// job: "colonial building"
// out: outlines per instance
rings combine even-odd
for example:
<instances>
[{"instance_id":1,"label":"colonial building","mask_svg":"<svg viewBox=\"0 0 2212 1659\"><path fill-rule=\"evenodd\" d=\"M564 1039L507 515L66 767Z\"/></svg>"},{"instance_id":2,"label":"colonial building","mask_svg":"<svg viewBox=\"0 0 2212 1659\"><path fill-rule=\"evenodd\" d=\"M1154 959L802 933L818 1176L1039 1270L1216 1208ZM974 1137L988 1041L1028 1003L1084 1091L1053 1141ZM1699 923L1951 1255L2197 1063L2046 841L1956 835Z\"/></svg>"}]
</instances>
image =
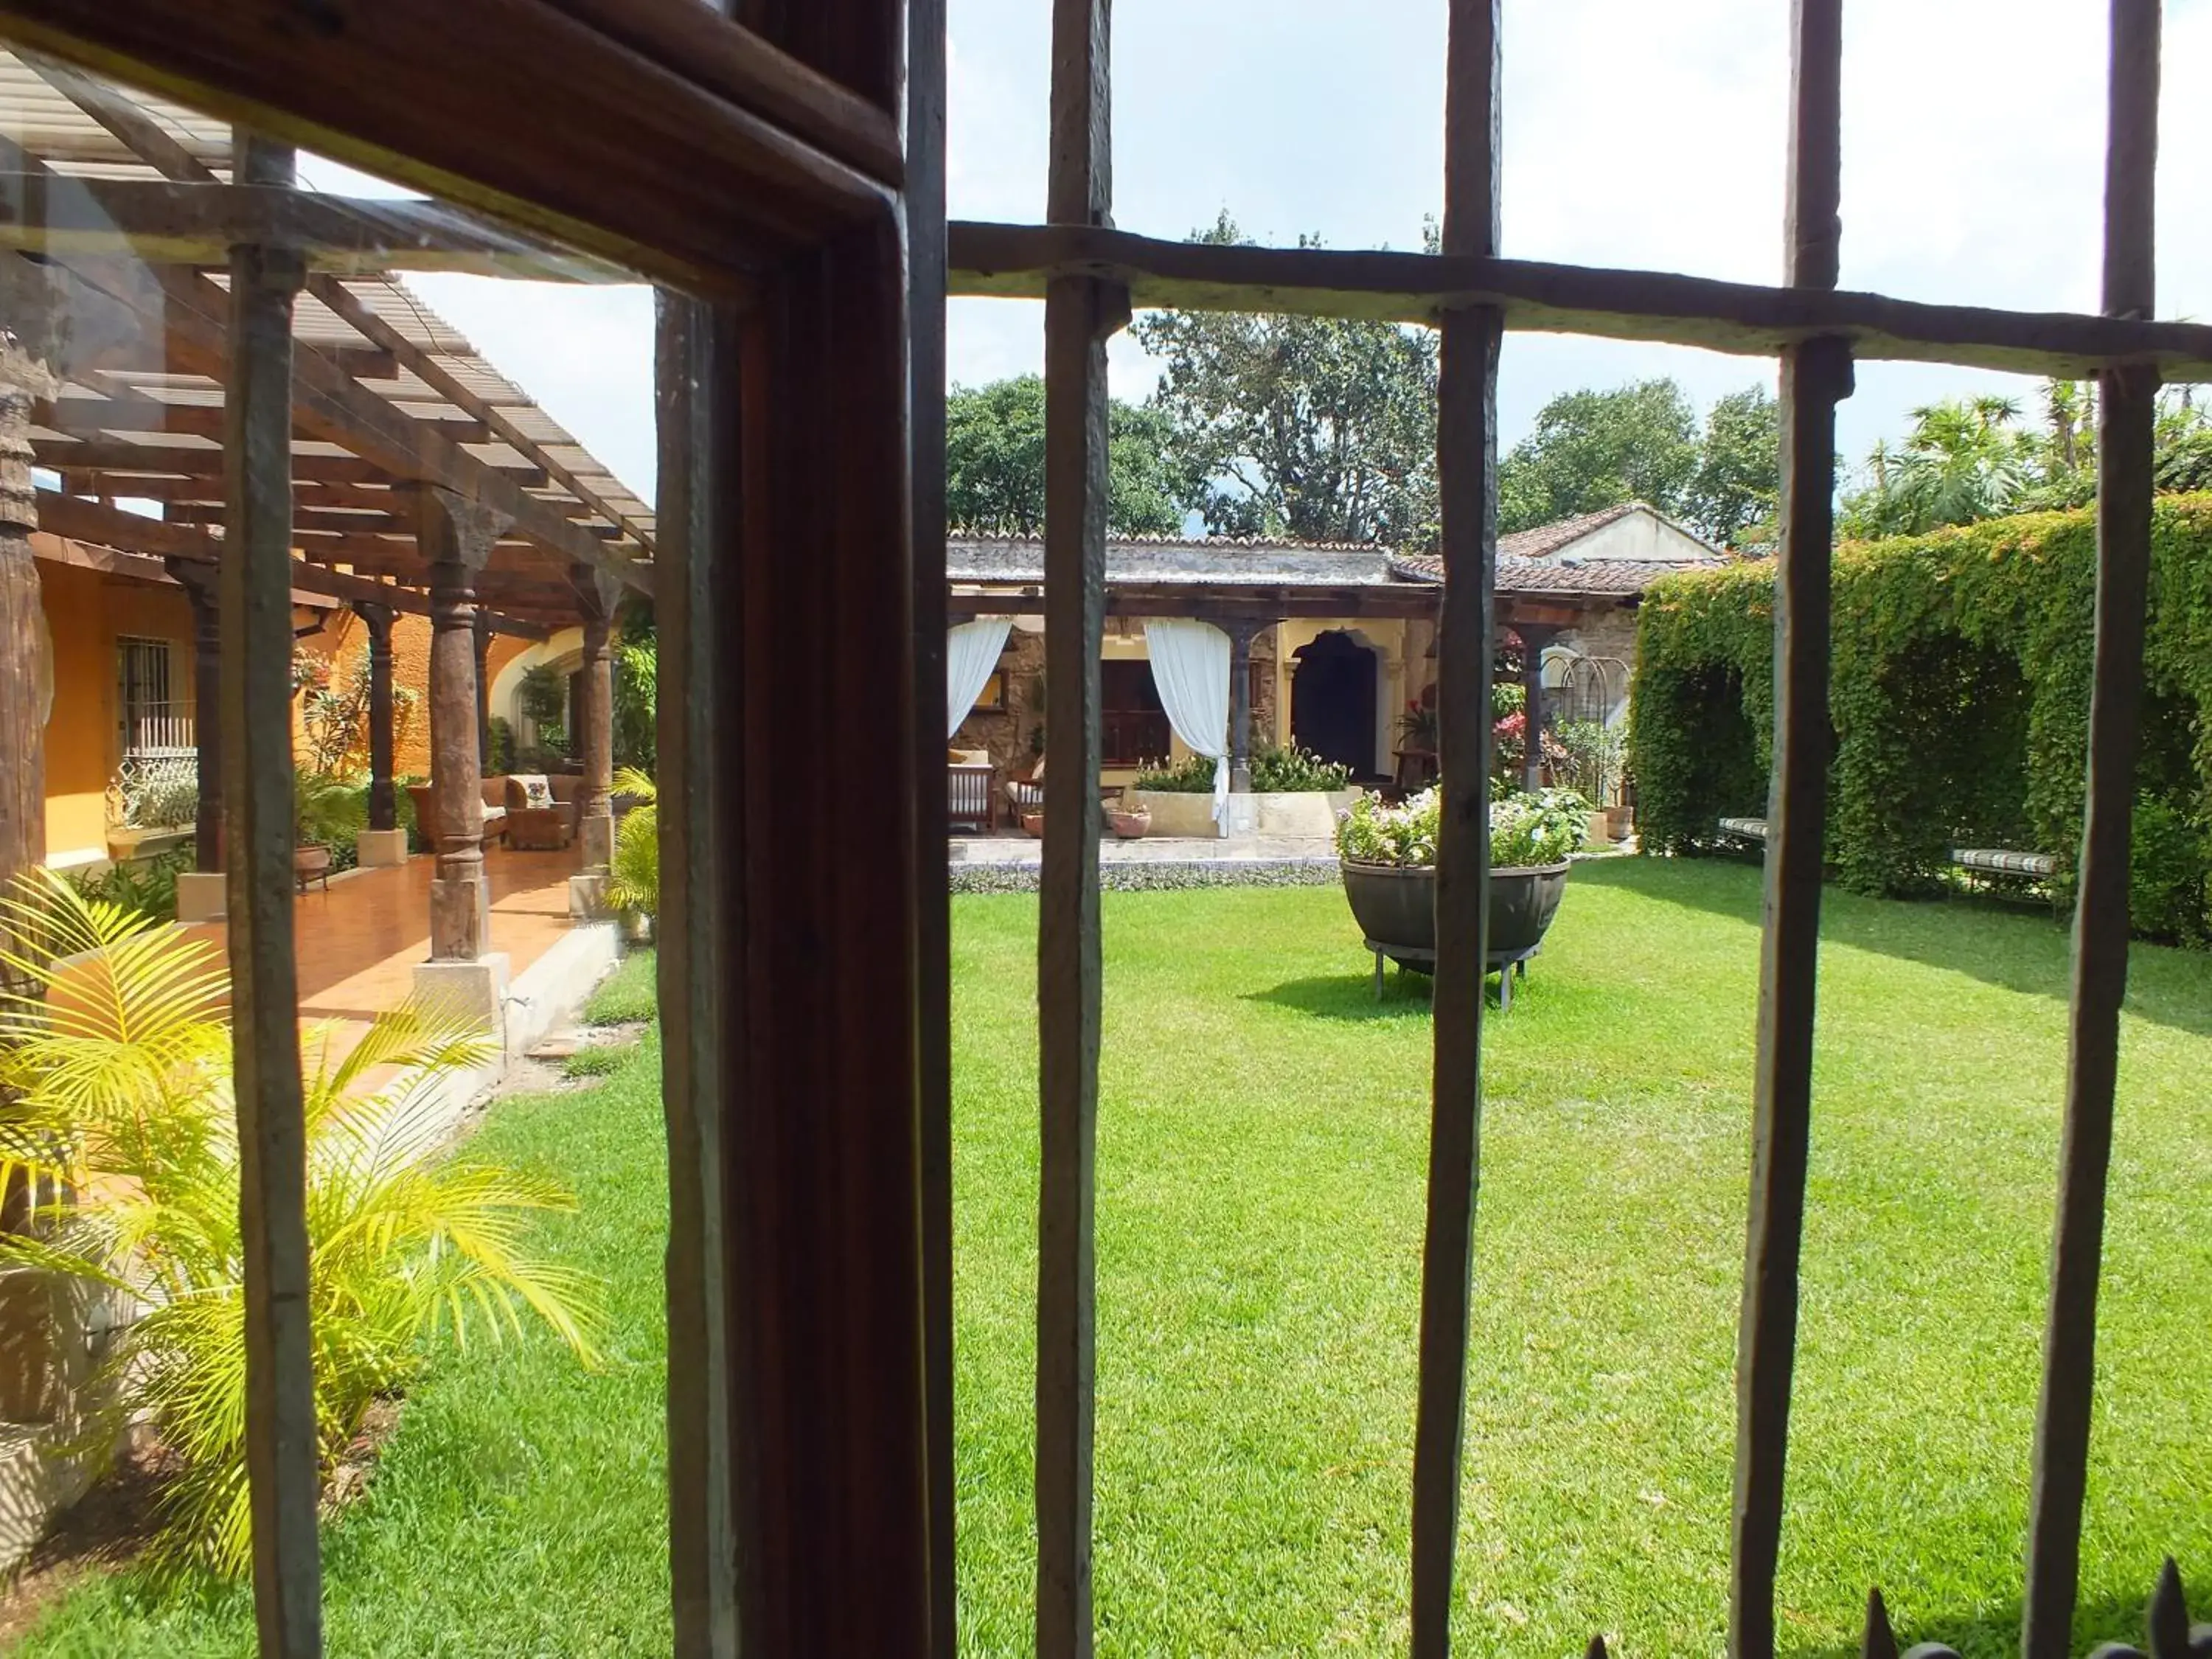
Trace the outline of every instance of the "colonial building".
<instances>
[{"instance_id":1,"label":"colonial building","mask_svg":"<svg viewBox=\"0 0 2212 1659\"><path fill-rule=\"evenodd\" d=\"M1107 623L1101 664L1105 785L1127 785L1145 763L1186 759L1214 722L1203 710L1178 720L1173 676L1157 673L1156 654L1207 642L1162 623L1206 623L1223 637L1212 651L1226 663L1229 741L1245 730L1260 744L1298 744L1370 781L1395 777L1403 768L1402 717L1433 687L1436 623L1443 569L1437 558L1366 545L1218 540L1109 539L1107 547ZM1495 602L1504 643L1520 648L1541 718L1622 719L1634 650L1634 610L1646 587L1665 574L1717 565L1723 554L1651 507L1633 502L1500 538ZM1042 543L1030 539L955 537L947 552L951 616L1004 644L958 684L962 652L953 651L954 749L988 752L994 770L1011 776L1041 754L1043 740Z\"/></svg>"}]
</instances>

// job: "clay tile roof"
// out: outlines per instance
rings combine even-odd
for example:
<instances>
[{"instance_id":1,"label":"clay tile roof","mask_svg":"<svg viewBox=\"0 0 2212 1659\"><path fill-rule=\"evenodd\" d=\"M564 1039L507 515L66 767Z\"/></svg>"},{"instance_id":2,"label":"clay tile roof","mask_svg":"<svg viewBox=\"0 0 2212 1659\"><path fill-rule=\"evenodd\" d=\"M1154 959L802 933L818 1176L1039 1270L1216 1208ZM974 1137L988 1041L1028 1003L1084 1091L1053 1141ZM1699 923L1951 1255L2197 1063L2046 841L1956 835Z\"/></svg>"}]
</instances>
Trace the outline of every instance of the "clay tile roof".
<instances>
[{"instance_id":1,"label":"clay tile roof","mask_svg":"<svg viewBox=\"0 0 2212 1659\"><path fill-rule=\"evenodd\" d=\"M1601 510L1501 536L1498 544L1501 560L1506 556L1531 559L1546 557L1634 512L1652 510L1640 501L1629 501Z\"/></svg>"}]
</instances>

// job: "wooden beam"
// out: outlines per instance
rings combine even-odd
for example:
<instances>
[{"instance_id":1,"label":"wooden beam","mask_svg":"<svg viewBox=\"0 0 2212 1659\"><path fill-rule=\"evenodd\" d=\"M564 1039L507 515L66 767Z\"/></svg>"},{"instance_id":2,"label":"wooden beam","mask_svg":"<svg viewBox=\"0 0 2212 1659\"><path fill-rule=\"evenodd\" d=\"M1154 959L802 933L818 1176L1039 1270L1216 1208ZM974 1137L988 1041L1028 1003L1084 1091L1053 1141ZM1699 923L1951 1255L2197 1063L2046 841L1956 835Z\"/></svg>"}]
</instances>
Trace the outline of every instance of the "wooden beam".
<instances>
[{"instance_id":1,"label":"wooden beam","mask_svg":"<svg viewBox=\"0 0 2212 1659\"><path fill-rule=\"evenodd\" d=\"M951 292L956 295L1038 298L1055 275L1089 274L1126 282L1136 306L1287 313L1432 323L1448 309L1489 304L1504 310L1508 329L1581 334L1679 344L1740 355L1771 356L1796 341L1832 336L1846 339L1856 359L1936 362L2021 374L2082 378L2109 366L2148 362L2170 382L2212 381L2212 325L1923 304L1864 293L1736 283L1667 273L1602 269L1453 254L1227 246L1164 240L1099 227L959 222L951 226Z\"/></svg>"},{"instance_id":2,"label":"wooden beam","mask_svg":"<svg viewBox=\"0 0 2212 1659\"><path fill-rule=\"evenodd\" d=\"M46 367L10 345L0 344L0 751L9 758L0 769L0 886L43 864L46 854L45 738L48 713L40 670L46 647L40 580L33 559L37 511L28 432L33 402L52 382ZM17 944L11 929L0 926L0 943L11 949Z\"/></svg>"},{"instance_id":3,"label":"wooden beam","mask_svg":"<svg viewBox=\"0 0 2212 1659\"><path fill-rule=\"evenodd\" d=\"M319 1427L315 1408L303 1104L295 935L289 509L293 301L304 275L296 253L240 245L231 261L229 339L234 356L225 365L232 507L222 573L222 745L231 759L224 777L228 921L240 1159L246 1395L245 1437L252 1505L254 1601L263 1659L318 1659L322 1650L318 1516L320 1495ZM294 166L289 149L234 138L240 173L253 183L289 180Z\"/></svg>"},{"instance_id":4,"label":"wooden beam","mask_svg":"<svg viewBox=\"0 0 2212 1659\"><path fill-rule=\"evenodd\" d=\"M948 42L946 0L909 0L906 142L913 546L912 584L916 759L917 1023L920 1089L924 1346L927 1410L931 1617L929 1659L957 1659L957 1623L953 1237L951 914L946 845L948 805L937 740L951 724L947 708L945 219Z\"/></svg>"},{"instance_id":5,"label":"wooden beam","mask_svg":"<svg viewBox=\"0 0 2212 1659\"><path fill-rule=\"evenodd\" d=\"M2131 850L2151 544L2157 373L2140 368L2110 371L2100 379L2094 640L2083 827L2074 927L2068 1066L2050 1295L2033 1462L2021 1653L2024 1659L2064 1659L2070 1650L2091 1435L2103 1232L2116 1104L2119 1019L2128 975ZM2104 309L2117 319L2149 317L2154 303L2157 118L2160 77L2160 9L2157 0L2112 0L2103 260Z\"/></svg>"},{"instance_id":6,"label":"wooden beam","mask_svg":"<svg viewBox=\"0 0 2212 1659\"><path fill-rule=\"evenodd\" d=\"M562 0L392 0L347 11L341 30L301 29L293 0L240 0L211 12L198 0L124 0L88 10L76 0L9 0L0 9L12 38L79 66L282 136L352 166L503 220L659 280L731 290L769 258L887 210L893 187L781 129L775 119L732 99L728 58L747 48L736 24L678 19L633 21L620 36ZM629 45L647 31L682 55L660 62ZM529 76L486 75L486 64L531 64Z\"/></svg>"},{"instance_id":7,"label":"wooden beam","mask_svg":"<svg viewBox=\"0 0 2212 1659\"><path fill-rule=\"evenodd\" d=\"M298 248L313 270L335 276L372 276L402 270L452 272L576 283L634 281L630 272L547 247L436 202L350 198L237 185L90 177L49 173L0 174L0 246L53 258L132 258L148 264L220 267L232 240L247 239Z\"/></svg>"},{"instance_id":8,"label":"wooden beam","mask_svg":"<svg viewBox=\"0 0 2212 1659\"><path fill-rule=\"evenodd\" d=\"M1120 289L1085 275L1059 277L1046 290L1046 653L1056 666L1048 680L1046 738L1057 776L1070 785L1047 790L1038 940L1041 1145L1037 1324L1036 1498L1039 1546L1035 1639L1038 1659L1090 1659L1095 1639L1091 1577L1096 1371L1095 1158L1102 999L1097 799L1091 786L1102 761L1099 658L1103 629L1108 404L1106 340L1129 314ZM1086 227L1111 222L1108 0L1054 0L1048 209L1053 220Z\"/></svg>"},{"instance_id":9,"label":"wooden beam","mask_svg":"<svg viewBox=\"0 0 2212 1659\"><path fill-rule=\"evenodd\" d=\"M221 439L224 428L222 404L170 402L142 395L91 396L65 387L56 398L42 400L35 416L39 424L67 438L95 441L114 437L128 442L134 434L161 433ZM452 444L492 442L493 434L485 422L466 416L403 415L399 416ZM291 436L305 441L330 441L326 426L304 420L295 426Z\"/></svg>"},{"instance_id":10,"label":"wooden beam","mask_svg":"<svg viewBox=\"0 0 2212 1659\"><path fill-rule=\"evenodd\" d=\"M1833 336L1790 344L1782 354L1780 537L1774 601L1774 720L1752 1127L1752 1167L1736 1362L1737 1415L1731 1558L1729 1659L1774 1659L1775 1583L1783 1524L1784 1469L1797 1329L1800 1261L1811 1126L1815 1002L1830 757L1830 580L1833 537L1836 404L1852 391L1852 343ZM1792 15L1792 106L1784 240L1787 276L1798 292L1833 289L1840 256L1842 0L1796 0Z\"/></svg>"},{"instance_id":11,"label":"wooden beam","mask_svg":"<svg viewBox=\"0 0 2212 1659\"><path fill-rule=\"evenodd\" d=\"M1442 1659L1449 1650L1465 1413L1466 1355L1472 1300L1475 1218L1480 1160L1482 1052L1488 901L1491 702L1497 523L1497 379L1504 319L1495 307L1480 305L1443 313L1440 346L1437 453L1444 581L1437 642L1440 769L1445 794L1437 858L1431 1124L1424 1238L1412 1505L1412 1651L1416 1659ZM1446 58L1444 244L1457 258L1487 258L1497 252L1501 193L1498 133L1498 0L1451 0Z\"/></svg>"},{"instance_id":12,"label":"wooden beam","mask_svg":"<svg viewBox=\"0 0 2212 1659\"><path fill-rule=\"evenodd\" d=\"M60 438L33 439L35 459L40 465L69 472L109 474L116 495L161 497L162 491L135 487L161 479L210 480L222 477L222 451L218 446L149 444L103 437L81 440ZM383 468L357 456L295 455L292 464L295 487L307 483L389 484L392 475ZM525 465L500 468L509 483L524 489L545 488L549 481L543 469Z\"/></svg>"}]
</instances>

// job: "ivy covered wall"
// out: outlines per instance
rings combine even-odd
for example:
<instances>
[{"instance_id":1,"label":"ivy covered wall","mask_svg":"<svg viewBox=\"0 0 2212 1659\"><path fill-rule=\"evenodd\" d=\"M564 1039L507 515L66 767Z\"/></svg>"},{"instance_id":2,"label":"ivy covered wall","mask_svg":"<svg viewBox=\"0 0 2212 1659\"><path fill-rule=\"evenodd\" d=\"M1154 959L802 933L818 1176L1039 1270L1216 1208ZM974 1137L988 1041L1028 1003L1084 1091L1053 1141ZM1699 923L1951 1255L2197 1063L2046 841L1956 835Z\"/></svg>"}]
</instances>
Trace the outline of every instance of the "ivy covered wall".
<instances>
[{"instance_id":1,"label":"ivy covered wall","mask_svg":"<svg viewBox=\"0 0 2212 1659\"><path fill-rule=\"evenodd\" d=\"M2080 837L2093 642L2094 514L2083 511L2006 518L1924 536L1846 545L1836 554L1831 706L1834 739L1826 854L1836 880L1857 891L1909 896L1935 890L1955 845L2044 851L2060 859L2060 900L2067 898ZM1767 560L1668 578L1648 592L1641 607L1630 743L1642 845L1650 852L1686 853L1715 844L1718 817L1765 813L1772 724L1773 564ZM2154 513L2143 752L2139 773L2133 903L2139 932L2201 945L2212 937L2206 888L2212 802L2212 494L2161 497Z\"/></svg>"}]
</instances>

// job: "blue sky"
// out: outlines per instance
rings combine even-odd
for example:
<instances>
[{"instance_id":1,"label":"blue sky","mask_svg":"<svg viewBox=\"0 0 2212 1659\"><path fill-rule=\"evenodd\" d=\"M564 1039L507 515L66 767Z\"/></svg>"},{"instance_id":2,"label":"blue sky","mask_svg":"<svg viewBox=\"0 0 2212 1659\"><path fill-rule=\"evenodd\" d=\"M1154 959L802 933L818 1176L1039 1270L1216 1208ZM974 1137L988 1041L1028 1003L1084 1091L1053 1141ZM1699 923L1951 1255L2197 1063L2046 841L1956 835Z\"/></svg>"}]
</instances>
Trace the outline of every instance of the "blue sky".
<instances>
[{"instance_id":1,"label":"blue sky","mask_svg":"<svg viewBox=\"0 0 2212 1659\"><path fill-rule=\"evenodd\" d=\"M2096 309L2106 6L2100 0L1855 0L1847 9L1843 283L1905 297L2032 308ZM1441 210L1443 0L1116 0L1114 13L1115 222L1131 230L1179 237L1227 209L1255 239L1280 244L1312 232L1333 246L1418 246L1424 217ZM1780 280L1788 0L1504 0L1504 252L1516 257L1662 269L1767 283ZM636 489L651 484L650 301L637 290L562 291L451 277L419 279L422 293ZM1048 0L951 0L951 191L955 217L1035 221L1043 212ZM2212 103L2193 92L2212 69L2212 0L2169 0L2161 136L2160 314L2212 319ZM1501 437L1510 446L1557 392L1669 374L1700 403L1773 374L1771 362L1674 349L1515 333L1501 372ZM1855 466L1875 437L1901 430L1914 404L1988 388L2033 400L2033 382L1938 367L1870 364L1840 417L1842 450ZM1042 307L1024 302L957 301L950 318L951 378L971 385L1041 366ZM1126 337L1110 352L1115 394L1139 400L1157 374Z\"/></svg>"}]
</instances>

